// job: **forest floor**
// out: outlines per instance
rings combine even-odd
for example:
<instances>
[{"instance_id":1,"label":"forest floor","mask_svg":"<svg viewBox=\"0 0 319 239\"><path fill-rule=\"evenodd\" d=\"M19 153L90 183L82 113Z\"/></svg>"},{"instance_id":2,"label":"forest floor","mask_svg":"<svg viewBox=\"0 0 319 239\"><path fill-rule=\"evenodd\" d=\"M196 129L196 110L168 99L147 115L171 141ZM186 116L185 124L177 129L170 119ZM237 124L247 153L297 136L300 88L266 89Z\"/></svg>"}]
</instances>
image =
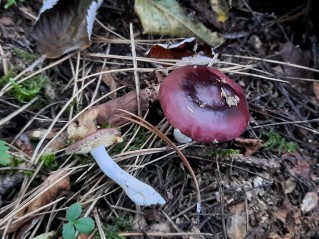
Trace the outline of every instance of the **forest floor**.
<instances>
[{"instance_id":1,"label":"forest floor","mask_svg":"<svg viewBox=\"0 0 319 239\"><path fill-rule=\"evenodd\" d=\"M224 35L224 42L214 48L212 67L220 69L240 85L245 91L251 114L248 129L238 138L223 144L179 144L173 140L172 129L163 114L160 104L155 98L144 106L137 106L142 109L141 116L153 126L146 129L141 118L134 118L139 122L116 122L123 136L124 142L109 149L110 154L121 166L142 181L152 185L167 201L164 206L137 207L117 185L104 176L89 155L66 156L62 149L69 145L68 131L73 123L77 127L82 123L95 123L96 118L90 110L93 106L114 100L110 107L124 109L137 114L137 109L128 107L127 94L146 89L154 90L169 69L177 67L176 62L146 58L145 54L153 44L182 42L182 38L144 34L140 20L134 10L134 1L105 1L99 10L93 30L91 46L79 52L72 52L56 59L48 59L31 71L25 70L41 57L36 44L30 35L41 5L41 1L21 1L8 9L0 8L0 139L7 143L11 157L10 165L0 168L0 233L10 238L32 238L44 233L53 232L55 239L61 236L67 208L79 201L83 210L82 216L88 216L94 219L96 227L91 236L95 238L272 238L319 238L319 209L318 204L319 182L319 39L318 3L314 1L234 1L226 23L217 22L208 1L178 1L190 17L203 24L209 29ZM176 144L189 163L198 183L202 209L200 213L196 212L198 196L194 179L174 148ZM157 129L174 142L173 147L161 138ZM79 120L75 117L84 111L87 118ZM89 238L82 233L78 238Z\"/></svg>"}]
</instances>

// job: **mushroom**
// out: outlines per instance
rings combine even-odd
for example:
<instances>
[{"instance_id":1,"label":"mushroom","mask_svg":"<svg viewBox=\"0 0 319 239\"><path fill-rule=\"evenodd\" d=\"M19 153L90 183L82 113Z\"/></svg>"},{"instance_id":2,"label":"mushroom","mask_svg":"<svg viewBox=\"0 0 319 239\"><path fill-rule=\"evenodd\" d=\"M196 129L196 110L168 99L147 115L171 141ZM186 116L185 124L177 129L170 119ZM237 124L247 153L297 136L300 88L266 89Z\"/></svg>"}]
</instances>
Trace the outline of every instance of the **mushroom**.
<instances>
[{"instance_id":1,"label":"mushroom","mask_svg":"<svg viewBox=\"0 0 319 239\"><path fill-rule=\"evenodd\" d=\"M246 99L243 91L240 86L228 77L219 71L211 67L203 66L184 66L172 71L163 81L160 87L159 96L160 102L164 113L167 119L174 128L179 130L184 135L195 141L205 143L217 142L221 143L235 138L241 134L246 130L250 116Z\"/></svg>"},{"instance_id":2,"label":"mushroom","mask_svg":"<svg viewBox=\"0 0 319 239\"><path fill-rule=\"evenodd\" d=\"M121 186L131 200L138 205L143 206L148 206L156 204L165 204L165 201L160 194L155 191L152 187L140 181L122 169L114 162L105 149L105 147L112 145L112 144L122 142L122 139L119 131L113 128L105 128L97 131L89 135L66 148L65 151L68 154L76 153L77 154L81 154L90 152L93 157L100 168L105 174L120 186Z\"/></svg>"}]
</instances>

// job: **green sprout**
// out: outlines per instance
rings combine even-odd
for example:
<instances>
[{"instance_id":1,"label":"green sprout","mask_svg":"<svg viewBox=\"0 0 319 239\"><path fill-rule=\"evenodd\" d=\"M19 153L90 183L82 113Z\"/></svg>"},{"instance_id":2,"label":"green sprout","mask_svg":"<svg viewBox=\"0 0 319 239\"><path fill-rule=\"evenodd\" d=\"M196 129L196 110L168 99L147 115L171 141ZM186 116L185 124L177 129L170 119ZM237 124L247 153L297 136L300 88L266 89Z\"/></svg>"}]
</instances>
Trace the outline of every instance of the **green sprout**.
<instances>
[{"instance_id":1,"label":"green sprout","mask_svg":"<svg viewBox=\"0 0 319 239\"><path fill-rule=\"evenodd\" d=\"M16 83L13 79L14 78L14 74L12 71L8 71L10 72L6 75L0 78L0 86L3 86L8 83L10 84L12 88L9 92L9 94L14 96L15 98L21 102L28 102L39 94L41 89L43 88L48 81L48 78L43 76L37 76L29 79L23 83L21 84Z\"/></svg>"},{"instance_id":2,"label":"green sprout","mask_svg":"<svg viewBox=\"0 0 319 239\"><path fill-rule=\"evenodd\" d=\"M55 170L57 169L58 165L57 160L56 162L56 157L54 153L50 153L52 154L47 154L40 157L40 161L42 161L44 166L48 168L48 169Z\"/></svg>"},{"instance_id":3,"label":"green sprout","mask_svg":"<svg viewBox=\"0 0 319 239\"><path fill-rule=\"evenodd\" d=\"M28 62L37 60L38 58L38 56L34 54L24 50L18 48L14 48L12 49L14 54L21 59L25 61L29 61Z\"/></svg>"},{"instance_id":4,"label":"green sprout","mask_svg":"<svg viewBox=\"0 0 319 239\"><path fill-rule=\"evenodd\" d=\"M240 153L240 150L234 149L224 149L221 148L217 149L217 150L213 152L213 156L217 157L218 158L223 158L227 157L231 155L238 154Z\"/></svg>"},{"instance_id":5,"label":"green sprout","mask_svg":"<svg viewBox=\"0 0 319 239\"><path fill-rule=\"evenodd\" d=\"M289 153L294 152L298 150L299 146L298 144L292 142L288 142L279 134L275 132L271 132L267 133L263 133L262 136L266 137L265 143L261 147L267 150L272 149L278 150L279 154L284 153Z\"/></svg>"},{"instance_id":6,"label":"green sprout","mask_svg":"<svg viewBox=\"0 0 319 239\"><path fill-rule=\"evenodd\" d=\"M93 219L89 217L85 217L79 218L82 212L82 208L80 204L81 203L74 203L67 209L66 214L66 218L68 221L68 223L64 223L62 233L63 239L75 239L76 237L76 230L80 233L88 234L94 230L95 226Z\"/></svg>"},{"instance_id":7,"label":"green sprout","mask_svg":"<svg viewBox=\"0 0 319 239\"><path fill-rule=\"evenodd\" d=\"M107 239L123 239L126 237L123 237L117 234L121 231L127 231L131 229L133 225L131 220L129 218L122 216L121 216L113 220L113 225L108 225L104 227L104 231ZM95 237L98 238L100 237Z\"/></svg>"},{"instance_id":8,"label":"green sprout","mask_svg":"<svg viewBox=\"0 0 319 239\"><path fill-rule=\"evenodd\" d=\"M16 82L11 79L10 78L10 82L12 89L10 92L11 93L21 102L25 102L29 101L38 95L40 91L44 86L47 81L47 78L42 76L39 76L32 78L21 84L16 83Z\"/></svg>"},{"instance_id":9,"label":"green sprout","mask_svg":"<svg viewBox=\"0 0 319 239\"><path fill-rule=\"evenodd\" d=\"M2 140L0 140L0 165L3 166L7 166L9 165L11 161L10 158L10 154L8 153L9 147L6 146L6 142Z\"/></svg>"},{"instance_id":10,"label":"green sprout","mask_svg":"<svg viewBox=\"0 0 319 239\"><path fill-rule=\"evenodd\" d=\"M7 0L7 2L4 6L4 9L8 9L8 8L12 7L12 6L17 4L17 1L15 0ZM20 0L18 1L22 2L25 0Z\"/></svg>"}]
</instances>

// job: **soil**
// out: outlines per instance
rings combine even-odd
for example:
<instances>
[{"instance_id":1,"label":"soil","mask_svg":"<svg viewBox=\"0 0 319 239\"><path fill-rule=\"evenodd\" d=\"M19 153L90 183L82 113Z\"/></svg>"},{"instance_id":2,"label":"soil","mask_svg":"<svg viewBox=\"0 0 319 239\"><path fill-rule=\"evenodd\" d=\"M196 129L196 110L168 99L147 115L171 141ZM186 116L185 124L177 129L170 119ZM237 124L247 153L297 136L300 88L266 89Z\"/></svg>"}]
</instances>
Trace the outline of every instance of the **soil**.
<instances>
[{"instance_id":1,"label":"soil","mask_svg":"<svg viewBox=\"0 0 319 239\"><path fill-rule=\"evenodd\" d=\"M27 216L23 223L7 234L8 238L33 237L49 231L55 231L54 239L61 236L62 226L65 221L65 210L74 202L81 202L84 212L94 219L98 227L93 233L96 238L101 238L103 233L109 238L200 238L319 238L319 209L318 204L319 166L319 103L319 68L319 21L318 15L319 2L310 0L276 1L234 1L226 23L217 22L208 1L196 1L180 0L180 4L193 19L202 23L212 31L216 31L225 36L225 42L214 49L219 61L212 66L220 68L245 90L251 113L248 129L239 138L223 144L209 144L191 143L181 150L189 162L196 176L201 194L201 212L196 214L196 186L187 168L178 155L160 137L153 137L150 130L127 124L121 127L122 133L126 132L126 146L110 148L111 153L123 168L130 169L140 180L153 186L168 201L164 206L136 207L115 184L102 175L90 156L67 156L61 151L69 142L64 138L53 147L56 157L47 163L35 159L40 152L36 147L41 141L41 150L56 133L80 111L113 89L112 83L123 87L116 93L98 103L103 103L135 91L134 72L120 69L132 68L130 41L130 22L133 27L137 57L145 57L145 52L155 43L177 42L182 40L161 36L143 34L143 28L134 10L134 1L105 1L99 10L94 28L91 46L80 53L70 53L68 59L59 62L64 56L57 59L47 59L33 70L49 80L34 102L20 112L21 108L31 101L20 101L12 91L6 92L0 99L0 139L6 141L16 162L9 167L1 168L0 179L1 186L4 190L0 191L0 218L5 218L30 199L52 172L64 169L70 181L67 186L63 185L41 208ZM20 1L6 10L0 4L0 78L10 71L16 77L40 57L35 41L29 36L42 1ZM174 141L171 128L165 120L159 103L153 100L142 112L146 120L159 129ZM138 61L138 72L141 89L156 85L165 74L155 72L154 64L145 61ZM98 77L58 116L60 112L76 91L93 78L77 83L73 80L101 71L102 66L108 70L119 71L102 79ZM51 138L31 137L34 132L43 132L53 125ZM135 150L140 153L125 157L121 153ZM124 218L132 224L126 227L118 222ZM95 57L94 53L103 53L105 57ZM26 71L20 79L34 73ZM20 217L26 213L19 211ZM56 62L52 67L44 68ZM22 167L17 160L22 160Z\"/></svg>"}]
</instances>

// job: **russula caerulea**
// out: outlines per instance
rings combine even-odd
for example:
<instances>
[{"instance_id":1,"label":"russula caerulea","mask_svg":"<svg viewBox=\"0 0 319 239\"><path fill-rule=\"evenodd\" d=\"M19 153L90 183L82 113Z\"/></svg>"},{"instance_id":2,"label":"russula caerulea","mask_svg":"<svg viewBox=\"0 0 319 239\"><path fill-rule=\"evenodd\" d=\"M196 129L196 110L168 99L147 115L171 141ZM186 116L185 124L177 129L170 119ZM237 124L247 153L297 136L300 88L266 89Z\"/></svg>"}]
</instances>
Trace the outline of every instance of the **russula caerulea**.
<instances>
[{"instance_id":1,"label":"russula caerulea","mask_svg":"<svg viewBox=\"0 0 319 239\"><path fill-rule=\"evenodd\" d=\"M87 136L81 140L69 146L65 151L68 154L77 153L75 154L91 153L97 163L102 171L110 178L120 186L121 186L131 200L138 205L144 206L148 206L156 204L165 204L165 201L160 194L155 191L152 187L140 181L122 169L114 162L105 149L105 147L112 145L112 144L122 142L122 139L119 131L113 128L108 128L106 129L101 129L94 133Z\"/></svg>"},{"instance_id":2,"label":"russula caerulea","mask_svg":"<svg viewBox=\"0 0 319 239\"><path fill-rule=\"evenodd\" d=\"M184 66L172 71L163 81L160 87L159 98L164 113L170 123L174 128L179 129L181 133L198 142L207 143L217 142L219 143L231 140L240 135L246 130L250 116L247 103L244 92L238 84L221 72L211 67L203 66Z\"/></svg>"}]
</instances>

